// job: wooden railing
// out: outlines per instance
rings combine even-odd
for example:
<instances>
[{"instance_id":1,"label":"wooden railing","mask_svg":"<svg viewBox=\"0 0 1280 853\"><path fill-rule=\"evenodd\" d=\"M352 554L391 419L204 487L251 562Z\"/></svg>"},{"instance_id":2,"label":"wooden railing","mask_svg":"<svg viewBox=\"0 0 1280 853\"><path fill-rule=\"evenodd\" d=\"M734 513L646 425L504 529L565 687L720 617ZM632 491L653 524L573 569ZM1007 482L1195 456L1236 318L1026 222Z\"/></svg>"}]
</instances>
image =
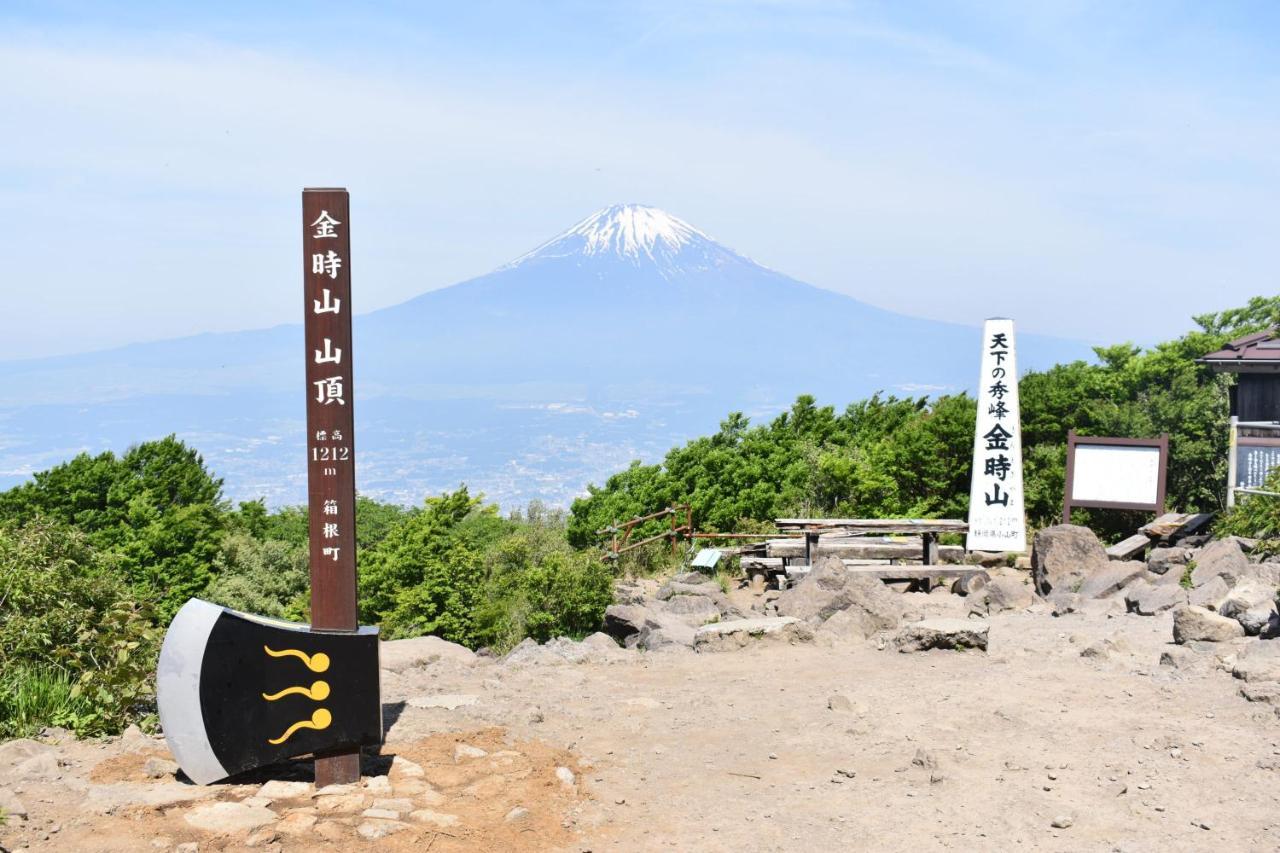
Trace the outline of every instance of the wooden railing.
<instances>
[{"instance_id":1,"label":"wooden railing","mask_svg":"<svg viewBox=\"0 0 1280 853\"><path fill-rule=\"evenodd\" d=\"M608 552L604 558L608 560L616 560L623 554L662 539L670 539L673 555L676 551L678 539L682 534L686 539L693 539L692 518L692 510L688 503L673 505L647 515L634 517L624 522L616 521L609 526L596 531L597 536L610 536ZM669 517L670 523L669 529L655 535L633 542L631 538L637 527L647 522L655 520ZM684 524L679 523L679 518L683 518Z\"/></svg>"}]
</instances>

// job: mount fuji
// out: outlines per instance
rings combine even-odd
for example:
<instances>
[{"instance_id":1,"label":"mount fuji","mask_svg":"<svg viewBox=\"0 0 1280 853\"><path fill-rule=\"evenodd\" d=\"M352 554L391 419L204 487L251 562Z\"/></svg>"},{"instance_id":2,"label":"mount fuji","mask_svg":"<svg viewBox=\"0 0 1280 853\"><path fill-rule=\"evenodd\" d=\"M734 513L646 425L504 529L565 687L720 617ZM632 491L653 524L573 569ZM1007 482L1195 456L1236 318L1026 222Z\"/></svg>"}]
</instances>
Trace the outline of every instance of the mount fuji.
<instances>
[{"instance_id":1,"label":"mount fuji","mask_svg":"<svg viewBox=\"0 0 1280 853\"><path fill-rule=\"evenodd\" d=\"M601 210L521 257L482 276L355 318L354 343L357 481L364 494L410 503L463 482L509 508L536 498L558 506L636 458L657 461L669 446L711 430L730 410L770 418L804 392L839 407L876 391L912 397L970 389L978 372L979 329L900 315L791 279L729 249L683 221L651 206L619 205ZM0 364L0 488L82 451L121 450L132 443L174 432L202 451L234 500L265 496L273 505L305 500L303 343L300 325L232 333L207 334L86 354ZM1090 357L1087 345L1025 334L1018 339L1021 368L1043 368L1060 361Z\"/></svg>"}]
</instances>

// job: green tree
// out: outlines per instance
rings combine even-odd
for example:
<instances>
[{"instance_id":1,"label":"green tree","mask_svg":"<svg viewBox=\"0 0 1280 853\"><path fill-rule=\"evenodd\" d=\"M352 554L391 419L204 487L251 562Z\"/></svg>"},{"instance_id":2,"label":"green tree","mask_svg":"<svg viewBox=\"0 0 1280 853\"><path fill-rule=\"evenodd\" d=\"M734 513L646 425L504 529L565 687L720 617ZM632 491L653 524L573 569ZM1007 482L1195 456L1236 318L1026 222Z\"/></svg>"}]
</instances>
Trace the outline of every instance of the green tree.
<instances>
[{"instance_id":1,"label":"green tree","mask_svg":"<svg viewBox=\"0 0 1280 853\"><path fill-rule=\"evenodd\" d=\"M171 435L164 439L138 444L119 457L109 452L93 456L83 454L49 470L35 474L32 480L0 495L0 518L22 523L41 516L81 530L93 546L116 556L116 569L128 580L137 598L153 604L157 618L166 622L186 599L199 594L212 578L212 563L226 524L227 509L221 500L222 481L209 474L200 455Z\"/></svg>"},{"instance_id":2,"label":"green tree","mask_svg":"<svg viewBox=\"0 0 1280 853\"><path fill-rule=\"evenodd\" d=\"M473 644L474 638L472 615L483 579L482 549L503 527L495 506L484 506L481 496L472 497L464 485L458 491L427 499L423 510L404 519L364 556L361 568L360 608L363 619L380 623L389 637L435 634L455 642Z\"/></svg>"}]
</instances>

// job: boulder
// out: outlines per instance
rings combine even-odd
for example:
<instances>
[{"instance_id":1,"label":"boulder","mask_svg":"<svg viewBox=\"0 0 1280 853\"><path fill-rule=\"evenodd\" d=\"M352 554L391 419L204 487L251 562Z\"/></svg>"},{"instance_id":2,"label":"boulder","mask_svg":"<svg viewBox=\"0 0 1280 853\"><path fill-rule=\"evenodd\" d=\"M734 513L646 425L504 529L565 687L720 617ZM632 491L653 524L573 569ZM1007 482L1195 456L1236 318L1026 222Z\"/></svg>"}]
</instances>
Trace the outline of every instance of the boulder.
<instances>
[{"instance_id":1,"label":"boulder","mask_svg":"<svg viewBox=\"0 0 1280 853\"><path fill-rule=\"evenodd\" d=\"M610 636L620 641L624 641L634 635L639 634L647 620L653 615L650 610L643 606L636 604L613 604L606 608L604 618L604 632Z\"/></svg>"},{"instance_id":2,"label":"boulder","mask_svg":"<svg viewBox=\"0 0 1280 853\"><path fill-rule=\"evenodd\" d=\"M999 612L1007 610L1022 610L1032 605L1035 600L1034 592L1029 584L1018 578L1004 577L997 577L986 585L979 597L985 598L987 609L991 612Z\"/></svg>"},{"instance_id":3,"label":"boulder","mask_svg":"<svg viewBox=\"0 0 1280 853\"><path fill-rule=\"evenodd\" d=\"M1174 641L1179 644L1200 640L1211 642L1225 642L1244 636L1244 630L1236 620L1224 617L1205 608L1192 605L1178 606L1174 611L1173 630Z\"/></svg>"},{"instance_id":4,"label":"boulder","mask_svg":"<svg viewBox=\"0 0 1280 853\"><path fill-rule=\"evenodd\" d=\"M1236 657L1232 672L1235 677L1247 682L1280 682L1280 644L1274 641L1258 640L1250 643L1243 648Z\"/></svg>"},{"instance_id":5,"label":"boulder","mask_svg":"<svg viewBox=\"0 0 1280 853\"><path fill-rule=\"evenodd\" d=\"M1087 576L1077 591L1081 597L1094 599L1103 598L1118 592L1136 578L1140 577L1146 572L1146 563L1139 561L1111 561L1106 567Z\"/></svg>"},{"instance_id":6,"label":"boulder","mask_svg":"<svg viewBox=\"0 0 1280 853\"><path fill-rule=\"evenodd\" d=\"M1220 576L1209 577L1202 585L1195 586L1190 592L1188 600L1190 604L1217 612L1228 597L1231 590L1226 580Z\"/></svg>"},{"instance_id":7,"label":"boulder","mask_svg":"<svg viewBox=\"0 0 1280 853\"><path fill-rule=\"evenodd\" d=\"M476 660L475 653L465 647L434 636L425 636L379 643L380 668L398 673L411 668L428 665L443 660L470 667Z\"/></svg>"},{"instance_id":8,"label":"boulder","mask_svg":"<svg viewBox=\"0 0 1280 853\"><path fill-rule=\"evenodd\" d=\"M1101 543L1090 529L1073 525L1056 525L1037 532L1033 540L1032 569L1039 590L1043 595L1055 590L1076 592L1084 579L1105 570L1110 562Z\"/></svg>"},{"instance_id":9,"label":"boulder","mask_svg":"<svg viewBox=\"0 0 1280 853\"><path fill-rule=\"evenodd\" d=\"M1156 547L1151 550L1147 563L1148 568L1153 574L1162 575L1172 572L1179 578L1188 559L1187 549L1179 547Z\"/></svg>"},{"instance_id":10,"label":"boulder","mask_svg":"<svg viewBox=\"0 0 1280 853\"><path fill-rule=\"evenodd\" d=\"M1125 589L1125 602L1129 611L1140 615L1149 616L1172 609L1179 605L1187 603L1187 592L1180 585L1162 583L1154 584L1140 578Z\"/></svg>"},{"instance_id":11,"label":"boulder","mask_svg":"<svg viewBox=\"0 0 1280 853\"><path fill-rule=\"evenodd\" d=\"M901 619L903 605L897 596L878 579L850 572L838 557L825 557L820 560L811 572L793 587L781 593L776 601L778 615L798 618L815 625L820 624L839 611L850 611L862 622L864 636L896 627Z\"/></svg>"},{"instance_id":12,"label":"boulder","mask_svg":"<svg viewBox=\"0 0 1280 853\"><path fill-rule=\"evenodd\" d=\"M647 619L636 637L635 647L651 651L682 647L691 649L694 645L695 628L673 616L664 614L654 614Z\"/></svg>"},{"instance_id":13,"label":"boulder","mask_svg":"<svg viewBox=\"0 0 1280 853\"><path fill-rule=\"evenodd\" d=\"M989 625L986 621L957 619L930 619L905 625L893 640L900 653L913 652L936 648L961 650L974 649L986 651L988 645Z\"/></svg>"},{"instance_id":14,"label":"boulder","mask_svg":"<svg viewBox=\"0 0 1280 853\"><path fill-rule=\"evenodd\" d=\"M582 639L581 645L587 647L611 654L621 650L617 642L607 634L603 632L596 632Z\"/></svg>"},{"instance_id":15,"label":"boulder","mask_svg":"<svg viewBox=\"0 0 1280 853\"><path fill-rule=\"evenodd\" d=\"M694 646L698 652L714 652L738 649L757 642L766 641L794 643L813 640L813 630L798 618L784 616L776 617L732 620L699 628L695 633Z\"/></svg>"},{"instance_id":16,"label":"boulder","mask_svg":"<svg viewBox=\"0 0 1280 853\"><path fill-rule=\"evenodd\" d=\"M646 597L643 587L633 581L616 581L614 585L614 602L622 605L644 605Z\"/></svg>"},{"instance_id":17,"label":"boulder","mask_svg":"<svg viewBox=\"0 0 1280 853\"><path fill-rule=\"evenodd\" d=\"M661 611L671 615L677 619L696 628L711 622L719 621L722 617L722 611L711 597L700 595L676 595L663 602Z\"/></svg>"},{"instance_id":18,"label":"boulder","mask_svg":"<svg viewBox=\"0 0 1280 853\"><path fill-rule=\"evenodd\" d=\"M856 614L848 610L835 612L815 630L815 639L826 645L835 645L842 642L855 641L860 641L868 637L867 628L862 619Z\"/></svg>"},{"instance_id":19,"label":"boulder","mask_svg":"<svg viewBox=\"0 0 1280 853\"><path fill-rule=\"evenodd\" d=\"M1247 635L1256 636L1271 624L1276 613L1275 602L1275 588L1253 580L1246 579L1237 584L1217 607L1217 611L1225 616L1233 618L1240 622Z\"/></svg>"},{"instance_id":20,"label":"boulder","mask_svg":"<svg viewBox=\"0 0 1280 853\"><path fill-rule=\"evenodd\" d=\"M1191 579L1193 587L1198 588L1209 582L1213 578L1221 576L1229 587L1250 573L1250 565L1243 551L1234 539L1225 539L1211 542L1195 554L1195 567L1192 572Z\"/></svg>"},{"instance_id":21,"label":"boulder","mask_svg":"<svg viewBox=\"0 0 1280 853\"><path fill-rule=\"evenodd\" d=\"M704 573L697 571L689 571L687 572L674 575L671 579L672 582L695 585L715 582Z\"/></svg>"}]
</instances>

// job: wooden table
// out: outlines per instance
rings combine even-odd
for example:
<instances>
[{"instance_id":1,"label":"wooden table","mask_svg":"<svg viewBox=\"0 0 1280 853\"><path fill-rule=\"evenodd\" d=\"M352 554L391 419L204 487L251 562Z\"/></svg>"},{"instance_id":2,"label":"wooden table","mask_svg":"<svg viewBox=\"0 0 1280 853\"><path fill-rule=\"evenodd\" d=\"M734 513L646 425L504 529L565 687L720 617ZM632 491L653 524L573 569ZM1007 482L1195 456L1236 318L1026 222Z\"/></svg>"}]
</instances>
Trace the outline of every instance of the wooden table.
<instances>
[{"instance_id":1,"label":"wooden table","mask_svg":"<svg viewBox=\"0 0 1280 853\"><path fill-rule=\"evenodd\" d=\"M964 533L968 531L968 522L950 519L828 519L787 518L774 520L779 531L801 531L805 537L805 562L811 564L816 551L819 537L822 533L839 532L850 536L878 534L901 534L922 536L922 565L930 566L938 563L938 535L942 533Z\"/></svg>"}]
</instances>

